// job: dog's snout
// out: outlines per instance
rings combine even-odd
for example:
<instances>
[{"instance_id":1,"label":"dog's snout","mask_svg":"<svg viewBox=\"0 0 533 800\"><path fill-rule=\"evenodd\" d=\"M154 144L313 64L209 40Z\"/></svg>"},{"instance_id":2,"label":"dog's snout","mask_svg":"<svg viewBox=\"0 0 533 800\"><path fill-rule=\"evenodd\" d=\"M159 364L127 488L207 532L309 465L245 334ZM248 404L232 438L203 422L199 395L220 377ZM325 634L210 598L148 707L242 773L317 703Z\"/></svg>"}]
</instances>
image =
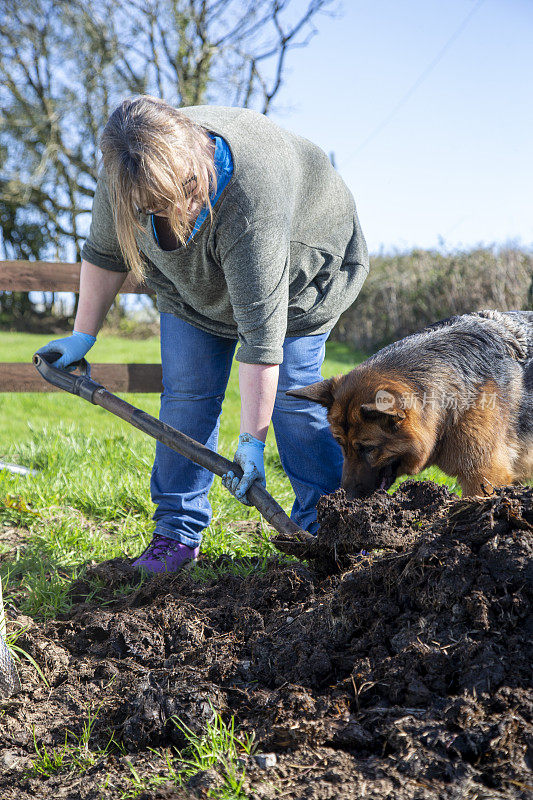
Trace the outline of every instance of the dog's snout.
<instances>
[{"instance_id":1,"label":"dog's snout","mask_svg":"<svg viewBox=\"0 0 533 800\"><path fill-rule=\"evenodd\" d=\"M345 490L347 500L355 500L363 498L369 496L371 493L371 488L363 485L364 484L352 484L342 485L340 486Z\"/></svg>"}]
</instances>

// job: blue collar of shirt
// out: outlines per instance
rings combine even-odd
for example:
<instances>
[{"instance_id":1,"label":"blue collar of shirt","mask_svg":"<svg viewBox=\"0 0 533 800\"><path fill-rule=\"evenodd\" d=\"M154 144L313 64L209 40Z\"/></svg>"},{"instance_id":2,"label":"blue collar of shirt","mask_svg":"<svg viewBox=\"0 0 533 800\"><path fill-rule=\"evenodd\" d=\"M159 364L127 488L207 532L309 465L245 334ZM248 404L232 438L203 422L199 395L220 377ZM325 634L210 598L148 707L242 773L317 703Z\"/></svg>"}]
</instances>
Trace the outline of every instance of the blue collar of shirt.
<instances>
[{"instance_id":1,"label":"blue collar of shirt","mask_svg":"<svg viewBox=\"0 0 533 800\"><path fill-rule=\"evenodd\" d=\"M209 133L210 138L214 141L215 145L214 164L217 175L217 192L210 195L211 204L214 206L231 179L233 172L233 160L229 146L223 138ZM194 227L187 241L188 244L202 225L208 215L208 208L204 205L197 218ZM156 242L158 239L155 227L154 217L152 214L152 226Z\"/></svg>"}]
</instances>

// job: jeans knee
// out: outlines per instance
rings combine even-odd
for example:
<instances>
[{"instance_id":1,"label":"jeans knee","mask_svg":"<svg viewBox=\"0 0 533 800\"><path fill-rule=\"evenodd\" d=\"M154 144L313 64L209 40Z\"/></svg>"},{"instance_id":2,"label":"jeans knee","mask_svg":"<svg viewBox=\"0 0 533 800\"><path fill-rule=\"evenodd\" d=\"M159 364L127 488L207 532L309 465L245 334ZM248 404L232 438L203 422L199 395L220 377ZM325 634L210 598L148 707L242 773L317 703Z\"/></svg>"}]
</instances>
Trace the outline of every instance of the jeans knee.
<instances>
[{"instance_id":1,"label":"jeans knee","mask_svg":"<svg viewBox=\"0 0 533 800\"><path fill-rule=\"evenodd\" d=\"M162 403L164 401L200 402L204 401L222 404L225 396L225 392L219 393L208 393L204 391L184 390L168 390L165 388L161 396Z\"/></svg>"}]
</instances>

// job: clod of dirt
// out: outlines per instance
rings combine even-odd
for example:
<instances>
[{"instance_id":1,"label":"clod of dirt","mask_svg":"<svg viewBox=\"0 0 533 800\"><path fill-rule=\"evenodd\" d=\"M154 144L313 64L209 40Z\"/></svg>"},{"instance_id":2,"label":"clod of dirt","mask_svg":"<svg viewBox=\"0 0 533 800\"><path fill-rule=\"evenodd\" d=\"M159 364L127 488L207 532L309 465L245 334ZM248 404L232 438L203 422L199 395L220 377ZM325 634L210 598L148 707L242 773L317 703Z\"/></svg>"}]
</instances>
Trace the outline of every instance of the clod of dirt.
<instances>
[{"instance_id":1,"label":"clod of dirt","mask_svg":"<svg viewBox=\"0 0 533 800\"><path fill-rule=\"evenodd\" d=\"M347 569L360 552L378 549L390 552L401 552L419 538L428 523L434 524L436 517L444 512L447 506L457 498L444 486L413 480L402 483L393 496L384 491L379 491L370 498L363 500L347 501L344 490L340 489L333 494L321 498L317 507L318 511L319 528L314 556L317 568L329 572Z\"/></svg>"},{"instance_id":2,"label":"clod of dirt","mask_svg":"<svg viewBox=\"0 0 533 800\"><path fill-rule=\"evenodd\" d=\"M196 583L190 575L158 576L124 595L119 590L132 584L128 561L99 565L98 577L110 579L95 600L78 603L66 617L29 630L21 642L54 680L52 692L23 675L25 695L3 708L0 746L22 758L33 754L33 735L48 747L62 745L66 731L80 732L89 706L101 708L93 730L93 747L107 745L110 730L147 774L156 769L153 748L187 745L183 724L200 736L218 713L255 735L258 752L275 752L278 762L266 772L248 758L243 792L256 800L281 792L286 798L396 800L530 800L533 762L531 612L533 536L533 488L509 487L486 498L459 500L433 484L407 480L392 497L381 492L366 501L348 502L340 491L320 502L321 528L311 565L271 561L244 577L229 573L207 583ZM60 795L70 785L68 796L88 800L100 798L97 787L108 778L106 798L118 799L126 789L124 758L111 755L94 766L90 781L68 784L69 776L29 781L15 768L0 777L0 795L7 800ZM190 796L206 797L219 778L201 775L186 788ZM145 798L181 798L180 789L146 791ZM90 574L72 588L74 596L87 598ZM55 673L46 654L56 653L61 666Z\"/></svg>"},{"instance_id":3,"label":"clod of dirt","mask_svg":"<svg viewBox=\"0 0 533 800\"><path fill-rule=\"evenodd\" d=\"M274 537L275 546L283 552L313 561L315 569L322 573L331 574L347 568L356 561L361 553L377 549L391 551L400 551L417 539L425 528L426 520L433 524L436 516L458 498L445 487L428 482L409 480L402 483L393 495L381 490L366 499L348 500L343 488L330 495L322 497L317 505L319 528L315 543L300 542L295 538L288 539L282 535Z\"/></svg>"}]
</instances>

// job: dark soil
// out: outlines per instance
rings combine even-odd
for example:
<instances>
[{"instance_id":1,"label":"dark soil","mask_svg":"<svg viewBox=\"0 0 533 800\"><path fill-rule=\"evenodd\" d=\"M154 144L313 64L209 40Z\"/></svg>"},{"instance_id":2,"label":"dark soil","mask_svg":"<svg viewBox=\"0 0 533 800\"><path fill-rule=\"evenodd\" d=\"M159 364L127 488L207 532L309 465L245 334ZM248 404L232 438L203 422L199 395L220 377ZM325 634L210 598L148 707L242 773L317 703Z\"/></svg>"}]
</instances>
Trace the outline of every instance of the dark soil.
<instances>
[{"instance_id":1,"label":"dark soil","mask_svg":"<svg viewBox=\"0 0 533 800\"><path fill-rule=\"evenodd\" d=\"M216 711L256 736L259 753L276 753L277 764L265 770L246 756L246 795L251 798L328 798L489 800L533 797L533 693L531 689L531 592L533 537L533 488L509 488L484 499L461 501L429 482L406 481L392 497L381 491L366 501L347 502L341 490L320 502L321 532L308 564L274 559L245 578L228 575L201 585L189 574L153 578L134 592L120 596L116 590L134 578L129 561L117 560L92 568L84 580L72 585L73 609L66 618L31 628L18 643L40 663L52 688L38 684L29 667L24 670L24 692L0 705L0 796L6 800L31 798L119 798L128 786L129 763L144 777L158 761L151 748L184 747L186 742L173 717L200 733ZM105 747L111 731L126 750L111 752L82 775L75 771L45 779L27 775L28 759L35 755L33 736L49 748L63 744L66 730L80 734L88 709L100 707L90 746ZM139 795L145 800L216 796L217 774L207 770L181 790L169 787ZM98 599L93 596L96 577L101 578Z\"/></svg>"}]
</instances>

